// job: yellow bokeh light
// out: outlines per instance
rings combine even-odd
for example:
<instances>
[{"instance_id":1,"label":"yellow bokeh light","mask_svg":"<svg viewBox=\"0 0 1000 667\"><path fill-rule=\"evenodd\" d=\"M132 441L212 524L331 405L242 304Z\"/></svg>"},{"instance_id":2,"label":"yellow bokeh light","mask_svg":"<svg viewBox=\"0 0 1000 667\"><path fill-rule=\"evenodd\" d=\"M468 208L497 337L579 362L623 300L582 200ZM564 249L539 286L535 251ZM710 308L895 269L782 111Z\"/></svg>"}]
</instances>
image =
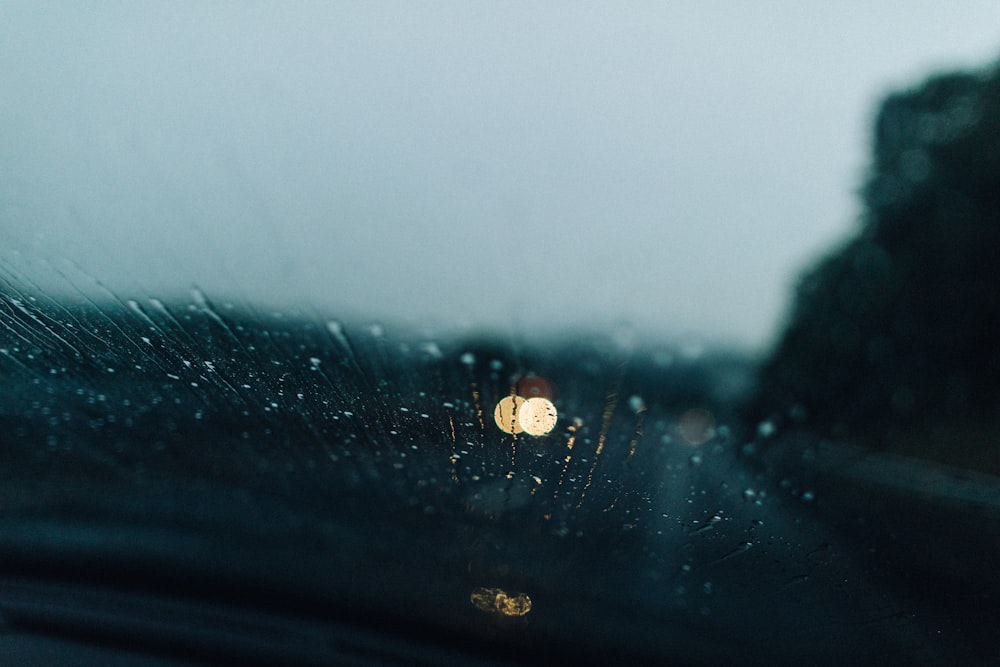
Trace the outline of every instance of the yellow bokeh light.
<instances>
[{"instance_id":1,"label":"yellow bokeh light","mask_svg":"<svg viewBox=\"0 0 1000 667\"><path fill-rule=\"evenodd\" d=\"M494 413L494 418L498 428L507 433L515 434L520 433L524 430L520 422L519 414L527 400L519 396L506 396L497 403Z\"/></svg>"},{"instance_id":2,"label":"yellow bokeh light","mask_svg":"<svg viewBox=\"0 0 1000 667\"><path fill-rule=\"evenodd\" d=\"M519 409L518 416L518 421L523 431L532 436L543 436L552 431L556 424L558 418L557 411L554 404L546 398L535 397L527 399Z\"/></svg>"},{"instance_id":3,"label":"yellow bokeh light","mask_svg":"<svg viewBox=\"0 0 1000 667\"><path fill-rule=\"evenodd\" d=\"M555 406L548 398L536 397L526 399L522 396L513 395L505 397L499 401L494 410L494 421L503 432L514 434L525 433L532 436L543 436L553 431L558 419L558 414Z\"/></svg>"}]
</instances>

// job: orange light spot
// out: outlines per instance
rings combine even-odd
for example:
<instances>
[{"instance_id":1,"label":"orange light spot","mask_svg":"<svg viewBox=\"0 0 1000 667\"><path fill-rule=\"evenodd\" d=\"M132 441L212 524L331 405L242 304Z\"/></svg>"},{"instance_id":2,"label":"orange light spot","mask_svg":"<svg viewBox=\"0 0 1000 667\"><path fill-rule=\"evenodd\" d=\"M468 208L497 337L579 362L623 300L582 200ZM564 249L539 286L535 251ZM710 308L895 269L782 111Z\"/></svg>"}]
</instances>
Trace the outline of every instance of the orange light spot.
<instances>
[{"instance_id":1,"label":"orange light spot","mask_svg":"<svg viewBox=\"0 0 1000 667\"><path fill-rule=\"evenodd\" d=\"M545 378L538 376L527 376L518 381L516 388L517 394L526 398L543 398L552 400L554 396L554 389L552 384Z\"/></svg>"}]
</instances>

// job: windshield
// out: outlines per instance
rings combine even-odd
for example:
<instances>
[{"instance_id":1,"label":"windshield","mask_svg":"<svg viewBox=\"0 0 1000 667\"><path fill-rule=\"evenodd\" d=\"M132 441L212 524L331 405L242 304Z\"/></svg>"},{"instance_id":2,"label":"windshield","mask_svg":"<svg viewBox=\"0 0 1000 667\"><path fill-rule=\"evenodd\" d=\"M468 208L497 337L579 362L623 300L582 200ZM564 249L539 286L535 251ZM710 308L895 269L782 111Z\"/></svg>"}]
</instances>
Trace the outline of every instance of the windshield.
<instances>
[{"instance_id":1,"label":"windshield","mask_svg":"<svg viewBox=\"0 0 1000 667\"><path fill-rule=\"evenodd\" d=\"M998 9L888 11L714 6L427 5L112 5L8 4L0 8L0 219L0 525L0 612L9 628L118 645L144 614L155 614L129 647L199 660L361 664L654 663L986 664L999 658L991 631L1000 619L996 569L999 465L998 312L992 264L998 242L1000 78L996 65ZM200 603L198 624L170 605Z\"/></svg>"}]
</instances>

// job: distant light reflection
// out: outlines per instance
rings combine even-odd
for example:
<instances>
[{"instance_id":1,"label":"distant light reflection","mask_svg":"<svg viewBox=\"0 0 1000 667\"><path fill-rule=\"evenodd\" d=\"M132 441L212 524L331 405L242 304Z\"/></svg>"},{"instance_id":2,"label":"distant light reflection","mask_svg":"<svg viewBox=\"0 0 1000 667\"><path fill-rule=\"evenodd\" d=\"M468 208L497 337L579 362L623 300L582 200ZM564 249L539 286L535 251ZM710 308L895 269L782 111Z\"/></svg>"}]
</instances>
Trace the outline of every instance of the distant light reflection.
<instances>
[{"instance_id":1,"label":"distant light reflection","mask_svg":"<svg viewBox=\"0 0 1000 667\"><path fill-rule=\"evenodd\" d=\"M681 415L678 426L678 430L682 440L689 445L698 446L710 440L715 436L716 428L716 420L710 411L700 408L688 409Z\"/></svg>"},{"instance_id":2,"label":"distant light reflection","mask_svg":"<svg viewBox=\"0 0 1000 667\"><path fill-rule=\"evenodd\" d=\"M531 611L532 603L529 596L522 593L510 594L498 588L477 588L470 596L470 600L474 606L483 611L508 616L523 616Z\"/></svg>"},{"instance_id":3,"label":"distant light reflection","mask_svg":"<svg viewBox=\"0 0 1000 667\"><path fill-rule=\"evenodd\" d=\"M522 407L526 402L523 397L514 395L505 397L499 401L494 410L494 419L497 426L504 432L514 434L520 433L524 430L518 418Z\"/></svg>"},{"instance_id":4,"label":"distant light reflection","mask_svg":"<svg viewBox=\"0 0 1000 667\"><path fill-rule=\"evenodd\" d=\"M551 383L546 379L542 377L533 375L520 379L516 386L517 395L521 396L527 399L538 397L553 400L554 396L554 389Z\"/></svg>"},{"instance_id":5,"label":"distant light reflection","mask_svg":"<svg viewBox=\"0 0 1000 667\"><path fill-rule=\"evenodd\" d=\"M557 411L553 403L546 398L536 397L527 399L521 407L518 417L518 421L522 429L528 434L534 436L540 436L545 435L552 431L557 421Z\"/></svg>"},{"instance_id":6,"label":"distant light reflection","mask_svg":"<svg viewBox=\"0 0 1000 667\"><path fill-rule=\"evenodd\" d=\"M494 411L494 421L503 432L514 434L525 433L532 436L544 436L553 430L558 420L558 412L551 399L553 392L552 385L546 379L536 376L523 378L511 389L512 393L498 401Z\"/></svg>"}]
</instances>

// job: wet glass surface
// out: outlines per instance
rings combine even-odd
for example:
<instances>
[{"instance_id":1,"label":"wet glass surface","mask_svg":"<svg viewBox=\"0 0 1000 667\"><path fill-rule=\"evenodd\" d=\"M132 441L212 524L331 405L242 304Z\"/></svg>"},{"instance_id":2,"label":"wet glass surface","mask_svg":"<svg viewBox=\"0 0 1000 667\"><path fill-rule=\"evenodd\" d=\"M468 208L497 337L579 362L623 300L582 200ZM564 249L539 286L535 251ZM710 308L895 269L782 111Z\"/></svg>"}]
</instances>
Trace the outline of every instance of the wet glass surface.
<instances>
[{"instance_id":1,"label":"wet glass surface","mask_svg":"<svg viewBox=\"0 0 1000 667\"><path fill-rule=\"evenodd\" d=\"M130 665L171 660L225 664L847 664L998 664L1000 517L1000 303L993 264L1000 241L1000 68L935 74L884 99L875 116L856 229L801 273L784 320L766 319L788 230L764 223L775 201L800 213L821 197L786 164L764 174L775 144L802 139L763 88L772 79L816 80L783 51L757 44L774 76L742 76L714 64L719 49L695 49L704 72L644 55L681 47L697 21L673 10L630 17L586 11L482 16L442 6L408 22L378 11L290 12L172 10L41 13L14 4L1 9L15 66L0 69L0 83L22 94L0 106L0 627L11 661L74 662L73 647L30 648L42 637L77 645L77 659L101 665L100 645ZM748 115L772 120L765 138L742 125ZM675 90L701 91L703 107L680 105ZM741 38L751 24L710 19ZM709 334L686 332L689 320L708 324ZM835 94L816 104L835 117Z\"/></svg>"},{"instance_id":2,"label":"wet glass surface","mask_svg":"<svg viewBox=\"0 0 1000 667\"><path fill-rule=\"evenodd\" d=\"M776 436L767 422L746 434L733 410L749 387L749 360L735 353L688 351L600 336L574 342L445 338L291 314L242 312L194 291L187 302L58 303L7 284L3 302L3 547L14 570L77 577L100 574L107 563L155 590L161 581L185 581L180 589L195 596L240 587L250 597L276 591L326 613L348 607L391 628L413 624L501 643L519 656L583 655L597 660L673 658L684 664L711 663L742 655L765 656L779 663L805 654L862 662L878 656L931 663L958 655L981 658L989 643L979 613L996 613L990 586L993 538L979 531L995 522L996 488L970 474L881 459L804 435L779 458L758 456L758 448ZM544 433L498 427L494 409L518 393L548 392L559 412L554 428Z\"/></svg>"}]
</instances>

